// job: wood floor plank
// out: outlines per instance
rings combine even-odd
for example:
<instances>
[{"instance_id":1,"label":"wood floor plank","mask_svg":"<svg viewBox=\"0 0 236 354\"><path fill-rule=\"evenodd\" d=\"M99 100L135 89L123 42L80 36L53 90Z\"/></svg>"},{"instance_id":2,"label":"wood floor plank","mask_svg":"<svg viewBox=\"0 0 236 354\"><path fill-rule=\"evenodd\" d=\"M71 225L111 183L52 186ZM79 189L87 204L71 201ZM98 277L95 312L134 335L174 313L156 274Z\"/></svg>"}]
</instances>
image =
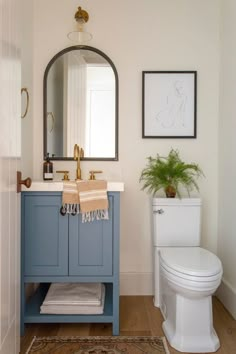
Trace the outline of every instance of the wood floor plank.
<instances>
[{"instance_id":1,"label":"wood floor plank","mask_svg":"<svg viewBox=\"0 0 236 354\"><path fill-rule=\"evenodd\" d=\"M66 323L64 324L60 324L60 326L57 333L58 336L89 336L90 334L90 324L86 323L85 324L77 323L79 324L73 323Z\"/></svg>"},{"instance_id":2,"label":"wood floor plank","mask_svg":"<svg viewBox=\"0 0 236 354\"><path fill-rule=\"evenodd\" d=\"M154 308L152 296L120 296L120 335L130 336L143 335L163 336L162 325L163 319L159 309L155 307ZM24 354L29 346L34 336L79 336L112 335L112 324L33 324L31 325L27 325L24 337L21 340L21 354ZM221 345L220 349L215 354L236 354L236 322L217 298L213 298L213 306L214 326L220 339ZM170 354L175 354L180 353L169 346Z\"/></svg>"},{"instance_id":3,"label":"wood floor plank","mask_svg":"<svg viewBox=\"0 0 236 354\"><path fill-rule=\"evenodd\" d=\"M224 308L222 304L218 299L214 297L213 300L213 312L214 326L217 333L220 339L221 345L221 347L217 353L221 354L236 353L236 322L226 309Z\"/></svg>"},{"instance_id":4,"label":"wood floor plank","mask_svg":"<svg viewBox=\"0 0 236 354\"><path fill-rule=\"evenodd\" d=\"M135 332L140 331L144 332L150 330L148 323L148 319L144 304L144 297L142 296L124 296L120 298L120 329L122 332L127 331L133 331Z\"/></svg>"},{"instance_id":5,"label":"wood floor plank","mask_svg":"<svg viewBox=\"0 0 236 354\"><path fill-rule=\"evenodd\" d=\"M99 323L97 324L91 324L90 327L90 333L88 333L92 336L108 336L112 335L112 325L110 324L105 324Z\"/></svg>"},{"instance_id":6,"label":"wood floor plank","mask_svg":"<svg viewBox=\"0 0 236 354\"><path fill-rule=\"evenodd\" d=\"M151 331L151 335L156 336L163 336L162 326L163 318L163 317L159 309L154 306L153 301L153 297L151 296L145 296L144 298L144 302L145 310L147 314L149 323L149 327Z\"/></svg>"}]
</instances>

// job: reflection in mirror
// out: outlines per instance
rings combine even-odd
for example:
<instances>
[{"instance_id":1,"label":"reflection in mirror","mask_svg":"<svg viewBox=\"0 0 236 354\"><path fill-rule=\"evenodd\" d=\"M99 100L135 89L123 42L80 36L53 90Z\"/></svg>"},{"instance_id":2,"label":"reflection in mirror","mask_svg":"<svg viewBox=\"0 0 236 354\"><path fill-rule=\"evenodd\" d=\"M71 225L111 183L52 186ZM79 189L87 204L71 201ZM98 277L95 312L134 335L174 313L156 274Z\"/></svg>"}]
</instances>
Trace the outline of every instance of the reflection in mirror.
<instances>
[{"instance_id":1,"label":"reflection in mirror","mask_svg":"<svg viewBox=\"0 0 236 354\"><path fill-rule=\"evenodd\" d=\"M46 69L44 79L44 157L48 153L51 158L59 160L66 159L73 159L73 153L74 145L77 144L84 149L84 159L99 160L118 160L118 79L116 69L110 59L102 52L94 48L86 46L77 46L68 48L59 53L51 60Z\"/></svg>"}]
</instances>

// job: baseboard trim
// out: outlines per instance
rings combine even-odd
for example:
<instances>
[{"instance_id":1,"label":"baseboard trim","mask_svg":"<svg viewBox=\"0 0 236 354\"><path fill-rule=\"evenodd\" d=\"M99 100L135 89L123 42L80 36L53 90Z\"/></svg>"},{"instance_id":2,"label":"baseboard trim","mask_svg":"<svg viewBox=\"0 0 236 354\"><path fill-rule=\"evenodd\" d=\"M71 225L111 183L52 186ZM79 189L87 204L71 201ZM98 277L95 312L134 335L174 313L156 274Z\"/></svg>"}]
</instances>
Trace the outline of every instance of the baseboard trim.
<instances>
[{"instance_id":1,"label":"baseboard trim","mask_svg":"<svg viewBox=\"0 0 236 354\"><path fill-rule=\"evenodd\" d=\"M216 295L220 300L233 317L235 320L236 318L236 291L230 284L227 280L223 278L221 284L216 293Z\"/></svg>"},{"instance_id":2,"label":"baseboard trim","mask_svg":"<svg viewBox=\"0 0 236 354\"><path fill-rule=\"evenodd\" d=\"M120 295L153 295L153 273L146 273L126 272L122 273L121 271L120 276Z\"/></svg>"}]
</instances>

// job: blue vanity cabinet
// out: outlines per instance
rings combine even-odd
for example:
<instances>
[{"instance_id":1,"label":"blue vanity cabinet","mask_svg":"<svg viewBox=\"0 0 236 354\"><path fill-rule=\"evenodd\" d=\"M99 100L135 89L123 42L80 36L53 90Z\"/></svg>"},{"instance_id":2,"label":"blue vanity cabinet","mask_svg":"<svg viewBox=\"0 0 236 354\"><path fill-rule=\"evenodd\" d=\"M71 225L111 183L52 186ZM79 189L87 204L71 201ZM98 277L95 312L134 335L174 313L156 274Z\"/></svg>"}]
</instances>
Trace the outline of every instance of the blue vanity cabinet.
<instances>
[{"instance_id":1,"label":"blue vanity cabinet","mask_svg":"<svg viewBox=\"0 0 236 354\"><path fill-rule=\"evenodd\" d=\"M81 215L68 215L62 216L60 212L62 197L62 192L22 192L21 243L21 332L23 335L25 323L49 322L54 323L75 322L94 322L113 323L113 335L119 335L119 226L120 192L108 192L109 206L109 219L82 224ZM53 282L101 282L105 284L106 292L104 311L103 315L54 315L40 314L40 307L46 295L49 285ZM27 283L36 283L40 285L34 295L27 302L25 291Z\"/></svg>"}]
</instances>

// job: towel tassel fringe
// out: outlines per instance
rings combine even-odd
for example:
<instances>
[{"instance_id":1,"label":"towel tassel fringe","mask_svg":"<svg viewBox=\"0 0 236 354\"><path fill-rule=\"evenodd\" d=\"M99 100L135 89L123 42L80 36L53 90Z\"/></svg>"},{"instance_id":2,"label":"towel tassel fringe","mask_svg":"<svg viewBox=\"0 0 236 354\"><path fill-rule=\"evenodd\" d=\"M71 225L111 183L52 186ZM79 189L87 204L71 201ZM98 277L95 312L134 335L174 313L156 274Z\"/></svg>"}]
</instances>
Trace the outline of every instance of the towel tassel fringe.
<instances>
[{"instance_id":1,"label":"towel tassel fringe","mask_svg":"<svg viewBox=\"0 0 236 354\"><path fill-rule=\"evenodd\" d=\"M78 204L67 204L67 203L63 205L62 210L65 213L63 214L67 214L76 215L80 213L80 205Z\"/></svg>"},{"instance_id":2,"label":"towel tassel fringe","mask_svg":"<svg viewBox=\"0 0 236 354\"><path fill-rule=\"evenodd\" d=\"M93 211L87 212L82 213L82 223L90 222L96 220L107 220L109 219L109 215L108 210L97 210Z\"/></svg>"}]
</instances>

